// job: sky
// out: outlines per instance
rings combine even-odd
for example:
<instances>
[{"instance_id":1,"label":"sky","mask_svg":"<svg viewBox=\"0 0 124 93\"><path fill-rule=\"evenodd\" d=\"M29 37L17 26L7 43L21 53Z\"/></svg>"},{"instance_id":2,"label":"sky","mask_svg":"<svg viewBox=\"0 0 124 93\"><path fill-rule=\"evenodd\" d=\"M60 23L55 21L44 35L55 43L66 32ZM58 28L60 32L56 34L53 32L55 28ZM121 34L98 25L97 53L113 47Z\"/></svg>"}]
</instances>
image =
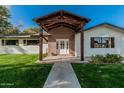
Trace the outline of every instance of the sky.
<instances>
[{"instance_id":1,"label":"sky","mask_svg":"<svg viewBox=\"0 0 124 93\"><path fill-rule=\"evenodd\" d=\"M35 27L39 26L32 20L35 18L37 18L44 15L60 10L65 10L76 14L87 18L89 18L92 20L84 27L87 28L100 24L104 22L107 22L124 28L124 6L114 5L102 5L104 6L100 5L62 5L64 6L60 5L14 5L12 6L5 6L9 9L11 16L10 20L14 26L17 26L21 24L23 26L19 28L22 30L20 31L22 31L27 28L31 27Z\"/></svg>"}]
</instances>

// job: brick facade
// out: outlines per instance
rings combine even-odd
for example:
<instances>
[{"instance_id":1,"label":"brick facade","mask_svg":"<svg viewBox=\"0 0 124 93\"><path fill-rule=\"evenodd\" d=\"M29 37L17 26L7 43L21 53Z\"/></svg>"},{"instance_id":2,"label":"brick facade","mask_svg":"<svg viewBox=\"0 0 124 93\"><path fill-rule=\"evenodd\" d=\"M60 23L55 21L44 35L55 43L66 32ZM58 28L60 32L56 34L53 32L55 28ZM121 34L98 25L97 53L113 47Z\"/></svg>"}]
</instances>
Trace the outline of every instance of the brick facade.
<instances>
[{"instance_id":1,"label":"brick facade","mask_svg":"<svg viewBox=\"0 0 124 93\"><path fill-rule=\"evenodd\" d=\"M56 48L56 39L69 39L69 55L73 55L74 57L75 53L75 39L74 41L75 37L75 31L67 27L63 26L59 26L59 27L53 29L49 31L49 34L51 34L48 38L48 55L51 56L57 55Z\"/></svg>"}]
</instances>

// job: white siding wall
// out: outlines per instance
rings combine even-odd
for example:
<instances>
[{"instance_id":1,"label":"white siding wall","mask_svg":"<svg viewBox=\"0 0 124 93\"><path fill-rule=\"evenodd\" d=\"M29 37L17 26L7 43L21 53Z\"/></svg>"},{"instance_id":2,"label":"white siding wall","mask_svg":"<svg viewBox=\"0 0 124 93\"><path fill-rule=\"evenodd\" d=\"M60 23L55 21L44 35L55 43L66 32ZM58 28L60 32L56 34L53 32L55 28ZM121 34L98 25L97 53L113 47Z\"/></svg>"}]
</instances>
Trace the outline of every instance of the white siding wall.
<instances>
[{"instance_id":1,"label":"white siding wall","mask_svg":"<svg viewBox=\"0 0 124 93\"><path fill-rule=\"evenodd\" d=\"M76 57L80 56L80 34L78 33L79 34L75 34L75 56L78 56Z\"/></svg>"},{"instance_id":2,"label":"white siding wall","mask_svg":"<svg viewBox=\"0 0 124 93\"><path fill-rule=\"evenodd\" d=\"M104 54L108 53L115 54L122 54L120 55L124 56L124 31L122 31L115 29L110 28L108 27L103 26L99 27L92 29L88 31L85 31L84 34L84 56L87 57L92 56L90 55L100 54ZM90 37L115 37L115 48L90 48ZM76 34L75 41L76 39L75 47L76 53L79 57L80 55L80 42L76 42L79 41L80 41L80 34L78 34L80 33Z\"/></svg>"},{"instance_id":3,"label":"white siding wall","mask_svg":"<svg viewBox=\"0 0 124 93\"><path fill-rule=\"evenodd\" d=\"M23 41L21 38L19 41L19 46L1 46L1 38L0 41L0 54L38 54L39 52L39 46L30 46L32 45L28 46L23 46ZM47 53L48 51L48 44L43 44L43 53Z\"/></svg>"}]
</instances>

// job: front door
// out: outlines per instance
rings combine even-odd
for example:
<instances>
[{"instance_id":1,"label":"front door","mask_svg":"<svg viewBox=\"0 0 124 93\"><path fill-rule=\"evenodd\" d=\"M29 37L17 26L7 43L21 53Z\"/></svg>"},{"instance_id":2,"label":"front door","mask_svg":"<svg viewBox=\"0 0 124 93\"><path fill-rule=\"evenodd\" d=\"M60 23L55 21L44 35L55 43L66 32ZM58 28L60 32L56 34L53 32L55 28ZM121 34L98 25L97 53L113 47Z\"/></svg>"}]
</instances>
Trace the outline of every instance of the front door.
<instances>
[{"instance_id":1,"label":"front door","mask_svg":"<svg viewBox=\"0 0 124 93\"><path fill-rule=\"evenodd\" d=\"M56 39L56 46L57 54L69 54L69 39Z\"/></svg>"}]
</instances>

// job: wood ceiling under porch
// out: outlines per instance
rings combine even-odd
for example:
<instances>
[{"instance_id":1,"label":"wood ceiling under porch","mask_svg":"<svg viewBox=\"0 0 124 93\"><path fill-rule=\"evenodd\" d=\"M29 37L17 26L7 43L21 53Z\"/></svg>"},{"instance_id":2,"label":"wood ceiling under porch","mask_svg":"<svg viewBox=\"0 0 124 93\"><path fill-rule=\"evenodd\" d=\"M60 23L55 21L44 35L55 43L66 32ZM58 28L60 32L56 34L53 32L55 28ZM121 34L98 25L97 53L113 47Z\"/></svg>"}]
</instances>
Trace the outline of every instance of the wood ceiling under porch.
<instances>
[{"instance_id":1,"label":"wood ceiling under porch","mask_svg":"<svg viewBox=\"0 0 124 93\"><path fill-rule=\"evenodd\" d=\"M71 13L69 12L63 11L65 10L61 10L47 15L46 16L42 16L36 19L34 19L35 22L39 24L42 28L43 29L47 32L51 30L49 29L52 29L57 27L61 25L63 25L75 30L76 31L78 31L83 23L84 26L90 19L85 18Z\"/></svg>"},{"instance_id":2,"label":"wood ceiling under porch","mask_svg":"<svg viewBox=\"0 0 124 93\"><path fill-rule=\"evenodd\" d=\"M74 30L76 32L81 32L81 60L85 59L83 57L83 51L84 53L83 46L83 31L82 31L84 26L90 21L90 19L74 14L71 13L63 10L59 10L61 11L56 11L58 12L51 13L45 16L42 16L33 20L41 27L42 31L40 33L40 40L39 38L40 42L40 47L39 56L39 60L42 60L42 38L46 38L43 36L43 32L42 32L43 30L47 32L48 34L50 30L56 28L60 26L64 26Z\"/></svg>"}]
</instances>

